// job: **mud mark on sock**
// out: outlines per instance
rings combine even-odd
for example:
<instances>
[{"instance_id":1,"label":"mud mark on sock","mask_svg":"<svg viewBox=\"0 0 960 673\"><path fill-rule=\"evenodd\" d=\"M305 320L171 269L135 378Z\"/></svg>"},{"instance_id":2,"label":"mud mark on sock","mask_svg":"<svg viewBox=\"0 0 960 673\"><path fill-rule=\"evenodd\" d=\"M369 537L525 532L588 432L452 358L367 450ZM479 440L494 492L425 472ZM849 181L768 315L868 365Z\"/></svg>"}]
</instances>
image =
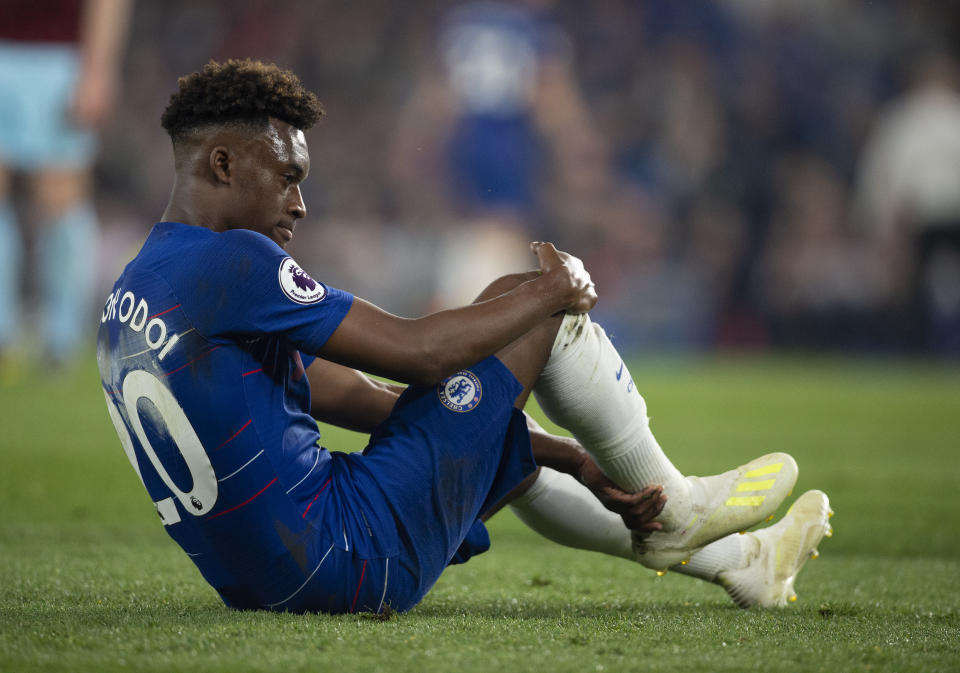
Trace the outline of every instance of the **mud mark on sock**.
<instances>
[{"instance_id":1,"label":"mud mark on sock","mask_svg":"<svg viewBox=\"0 0 960 673\"><path fill-rule=\"evenodd\" d=\"M586 324L586 319L585 315L578 315L574 320L568 321L566 320L562 323L557 346L554 351L562 351L568 348L581 337Z\"/></svg>"}]
</instances>

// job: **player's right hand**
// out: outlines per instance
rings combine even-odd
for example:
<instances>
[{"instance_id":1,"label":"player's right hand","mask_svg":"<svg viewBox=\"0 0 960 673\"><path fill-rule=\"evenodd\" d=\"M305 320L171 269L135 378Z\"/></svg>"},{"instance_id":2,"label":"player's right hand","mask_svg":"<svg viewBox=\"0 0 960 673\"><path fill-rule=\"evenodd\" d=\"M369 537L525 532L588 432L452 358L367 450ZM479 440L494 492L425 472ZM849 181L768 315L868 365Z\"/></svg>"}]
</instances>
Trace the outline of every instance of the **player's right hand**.
<instances>
[{"instance_id":1,"label":"player's right hand","mask_svg":"<svg viewBox=\"0 0 960 673\"><path fill-rule=\"evenodd\" d=\"M662 529L662 524L655 520L661 513L668 497L663 492L662 486L652 485L637 493L626 492L603 473L592 458L585 455L579 467L579 479L595 495L605 508L620 515L628 529L644 537L651 532Z\"/></svg>"},{"instance_id":2,"label":"player's right hand","mask_svg":"<svg viewBox=\"0 0 960 673\"><path fill-rule=\"evenodd\" d=\"M531 242L531 249L538 257L541 272L545 276L551 273L566 283L569 294L569 304L565 308L568 312L576 314L588 312L594 307L598 299L595 287L581 260L574 256L556 249L551 243L537 242Z\"/></svg>"}]
</instances>

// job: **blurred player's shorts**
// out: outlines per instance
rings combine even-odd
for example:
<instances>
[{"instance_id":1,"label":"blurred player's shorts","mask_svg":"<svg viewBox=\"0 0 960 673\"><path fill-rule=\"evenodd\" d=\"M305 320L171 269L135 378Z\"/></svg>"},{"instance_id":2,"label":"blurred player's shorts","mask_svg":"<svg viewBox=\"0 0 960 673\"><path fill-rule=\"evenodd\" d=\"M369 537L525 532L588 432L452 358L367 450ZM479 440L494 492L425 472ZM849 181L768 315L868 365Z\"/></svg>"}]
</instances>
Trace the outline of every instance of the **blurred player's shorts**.
<instances>
[{"instance_id":1,"label":"blurred player's shorts","mask_svg":"<svg viewBox=\"0 0 960 673\"><path fill-rule=\"evenodd\" d=\"M12 169L36 171L46 167L79 168L90 164L96 148L96 140L93 132L72 124L70 111L78 75L79 59L77 50L71 46L0 41L0 163Z\"/></svg>"},{"instance_id":2,"label":"blurred player's shorts","mask_svg":"<svg viewBox=\"0 0 960 673\"><path fill-rule=\"evenodd\" d=\"M441 242L441 252L434 266L437 309L450 308L470 304L490 282L504 275L526 271L537 267L537 259L530 253L529 243L532 237L517 220L507 217L488 216L465 220L451 227Z\"/></svg>"}]
</instances>

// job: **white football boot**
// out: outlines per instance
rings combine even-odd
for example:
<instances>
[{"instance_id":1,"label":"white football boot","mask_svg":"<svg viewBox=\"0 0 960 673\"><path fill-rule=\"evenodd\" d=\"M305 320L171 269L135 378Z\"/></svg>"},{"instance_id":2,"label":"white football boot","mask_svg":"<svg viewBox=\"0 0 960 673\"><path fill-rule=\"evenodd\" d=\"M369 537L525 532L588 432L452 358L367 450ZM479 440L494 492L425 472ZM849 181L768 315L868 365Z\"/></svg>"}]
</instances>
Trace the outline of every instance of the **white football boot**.
<instances>
[{"instance_id":1,"label":"white football boot","mask_svg":"<svg viewBox=\"0 0 960 673\"><path fill-rule=\"evenodd\" d=\"M824 536L832 536L832 529L828 521L832 514L826 494L818 490L810 490L796 500L782 520L772 526L747 534L756 538L759 544L743 568L725 571L718 574L716 582L723 586L736 604L745 609L754 606L767 607L782 607L797 599L793 586L795 578L807 560L818 556L817 547Z\"/></svg>"},{"instance_id":2,"label":"white football boot","mask_svg":"<svg viewBox=\"0 0 960 673\"><path fill-rule=\"evenodd\" d=\"M669 530L655 531L643 537L635 535L633 539L634 554L637 561L646 567L661 571L687 560L696 551L713 541L735 532L746 530L770 517L792 491L798 476L798 465L788 453L771 453L753 460L733 470L709 477L686 477L690 486L689 497L689 519L686 524Z\"/></svg>"}]
</instances>

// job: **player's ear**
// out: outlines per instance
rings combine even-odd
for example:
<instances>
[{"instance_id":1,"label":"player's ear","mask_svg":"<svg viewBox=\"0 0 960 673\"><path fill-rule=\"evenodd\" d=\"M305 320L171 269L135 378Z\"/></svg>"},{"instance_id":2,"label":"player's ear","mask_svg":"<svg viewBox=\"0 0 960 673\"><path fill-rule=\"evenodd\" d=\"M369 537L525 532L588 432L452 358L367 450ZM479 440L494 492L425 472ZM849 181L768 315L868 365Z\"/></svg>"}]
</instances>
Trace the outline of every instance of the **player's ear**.
<instances>
[{"instance_id":1,"label":"player's ear","mask_svg":"<svg viewBox=\"0 0 960 673\"><path fill-rule=\"evenodd\" d=\"M228 184L231 182L232 169L231 165L232 157L228 149L224 146L218 145L211 150L209 157L209 165L217 182Z\"/></svg>"}]
</instances>

